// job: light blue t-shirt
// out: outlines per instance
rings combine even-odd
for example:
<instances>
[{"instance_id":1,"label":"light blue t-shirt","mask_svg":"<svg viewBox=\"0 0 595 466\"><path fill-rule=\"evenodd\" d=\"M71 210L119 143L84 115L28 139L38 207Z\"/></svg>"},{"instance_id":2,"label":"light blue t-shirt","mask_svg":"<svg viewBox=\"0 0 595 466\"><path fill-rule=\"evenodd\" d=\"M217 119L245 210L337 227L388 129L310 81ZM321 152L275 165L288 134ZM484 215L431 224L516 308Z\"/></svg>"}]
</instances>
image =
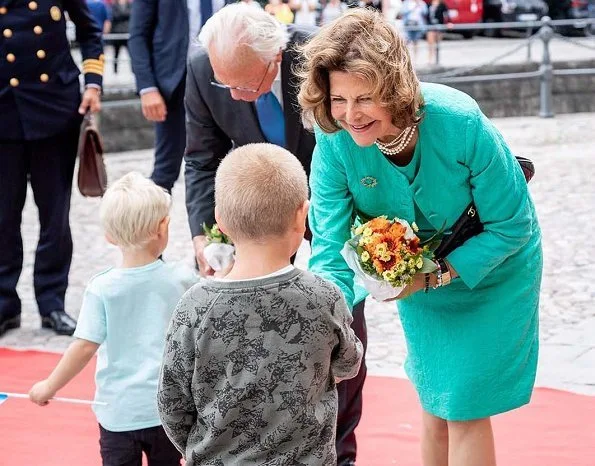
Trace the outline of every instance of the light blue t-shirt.
<instances>
[{"instance_id":1,"label":"light blue t-shirt","mask_svg":"<svg viewBox=\"0 0 595 466\"><path fill-rule=\"evenodd\" d=\"M161 425L157 409L157 388L166 335L171 316L180 298L199 279L190 268L177 264L158 260L145 266L132 268L112 268L93 277L87 287L74 337L101 344L97 354L95 401L106 402L108 405L94 405L93 409L101 426L110 431L117 432L135 430Z\"/></svg>"}]
</instances>

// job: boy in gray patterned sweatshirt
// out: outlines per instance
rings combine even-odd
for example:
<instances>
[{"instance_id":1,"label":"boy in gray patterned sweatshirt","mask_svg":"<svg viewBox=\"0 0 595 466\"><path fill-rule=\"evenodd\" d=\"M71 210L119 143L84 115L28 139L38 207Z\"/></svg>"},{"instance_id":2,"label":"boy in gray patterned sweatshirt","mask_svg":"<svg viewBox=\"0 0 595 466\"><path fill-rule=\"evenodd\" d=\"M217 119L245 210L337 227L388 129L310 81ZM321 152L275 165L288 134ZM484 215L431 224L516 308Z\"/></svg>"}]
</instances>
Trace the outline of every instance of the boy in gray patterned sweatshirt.
<instances>
[{"instance_id":1,"label":"boy in gray patterned sweatshirt","mask_svg":"<svg viewBox=\"0 0 595 466\"><path fill-rule=\"evenodd\" d=\"M340 290L328 281L292 266L290 259L296 252L303 237L308 208L306 175L299 161L285 149L268 144L251 144L232 151L221 162L215 180L215 214L219 227L233 239L236 249L235 263L225 278L202 280L183 296L174 313L167 338L158 397L159 413L168 436L185 457L187 466L210 465L291 465L326 466L336 464L335 439L337 408L336 381L357 375L362 355L362 345L350 328L351 316Z\"/></svg>"}]
</instances>

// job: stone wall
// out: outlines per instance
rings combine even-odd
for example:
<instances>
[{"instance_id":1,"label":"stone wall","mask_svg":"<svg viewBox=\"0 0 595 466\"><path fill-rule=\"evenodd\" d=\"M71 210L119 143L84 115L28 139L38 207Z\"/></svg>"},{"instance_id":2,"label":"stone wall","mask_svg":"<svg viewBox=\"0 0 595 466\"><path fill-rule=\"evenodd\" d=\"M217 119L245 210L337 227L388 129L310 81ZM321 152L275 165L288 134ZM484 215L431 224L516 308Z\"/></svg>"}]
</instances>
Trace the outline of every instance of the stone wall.
<instances>
[{"instance_id":1,"label":"stone wall","mask_svg":"<svg viewBox=\"0 0 595 466\"><path fill-rule=\"evenodd\" d=\"M145 120L141 113L140 102L133 94L109 95L103 105L100 120L100 124L106 152L115 152L151 148L154 140L153 125ZM528 79L482 82L451 85L469 94L477 100L484 113L490 117L535 116L539 114L540 92L539 79ZM553 101L555 113L595 112L595 75L585 75L583 76L573 76L555 77ZM538 67L534 64L504 65L482 68L482 74L493 74L535 71ZM556 69L595 68L595 60L589 61L555 63ZM434 74L449 70L447 69L432 70Z\"/></svg>"}]
</instances>

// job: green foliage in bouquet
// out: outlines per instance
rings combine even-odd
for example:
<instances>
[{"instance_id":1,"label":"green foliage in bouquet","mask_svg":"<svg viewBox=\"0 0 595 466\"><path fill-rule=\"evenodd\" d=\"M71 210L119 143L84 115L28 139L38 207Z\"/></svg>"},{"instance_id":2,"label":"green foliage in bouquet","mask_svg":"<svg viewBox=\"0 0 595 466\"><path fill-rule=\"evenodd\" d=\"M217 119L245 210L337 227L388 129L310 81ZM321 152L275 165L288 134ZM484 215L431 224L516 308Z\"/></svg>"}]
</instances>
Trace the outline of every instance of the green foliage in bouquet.
<instances>
[{"instance_id":1,"label":"green foliage in bouquet","mask_svg":"<svg viewBox=\"0 0 595 466\"><path fill-rule=\"evenodd\" d=\"M228 244L233 245L232 239L220 230L217 224L214 224L210 229L204 222L202 226L208 243L215 243Z\"/></svg>"}]
</instances>

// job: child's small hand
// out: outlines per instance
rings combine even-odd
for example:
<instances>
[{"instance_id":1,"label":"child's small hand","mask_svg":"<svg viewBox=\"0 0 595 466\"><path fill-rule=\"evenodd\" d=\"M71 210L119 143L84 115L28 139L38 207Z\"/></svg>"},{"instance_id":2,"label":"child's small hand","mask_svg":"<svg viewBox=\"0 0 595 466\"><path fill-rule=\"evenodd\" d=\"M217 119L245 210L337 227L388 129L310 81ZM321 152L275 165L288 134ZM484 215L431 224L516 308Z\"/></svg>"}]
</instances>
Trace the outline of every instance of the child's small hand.
<instances>
[{"instance_id":1,"label":"child's small hand","mask_svg":"<svg viewBox=\"0 0 595 466\"><path fill-rule=\"evenodd\" d=\"M55 391L51 387L47 379L37 383L33 386L29 392L29 397L32 402L40 406L44 406L48 404L50 399L55 396Z\"/></svg>"}]
</instances>

